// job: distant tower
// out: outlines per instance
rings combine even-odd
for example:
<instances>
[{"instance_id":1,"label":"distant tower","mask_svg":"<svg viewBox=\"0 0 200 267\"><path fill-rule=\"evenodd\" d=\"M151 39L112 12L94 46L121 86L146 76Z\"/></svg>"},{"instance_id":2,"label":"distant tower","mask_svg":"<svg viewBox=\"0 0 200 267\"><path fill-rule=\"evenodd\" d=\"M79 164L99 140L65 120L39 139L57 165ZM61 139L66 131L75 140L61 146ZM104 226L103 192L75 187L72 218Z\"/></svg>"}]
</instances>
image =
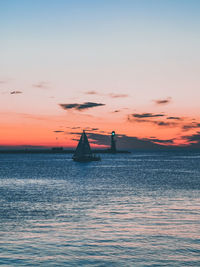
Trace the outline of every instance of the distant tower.
<instances>
[{"instance_id":1,"label":"distant tower","mask_svg":"<svg viewBox=\"0 0 200 267\"><path fill-rule=\"evenodd\" d=\"M111 145L110 152L112 153L116 153L117 152L116 149L116 142L114 138L115 136L115 131L112 131L111 138Z\"/></svg>"}]
</instances>

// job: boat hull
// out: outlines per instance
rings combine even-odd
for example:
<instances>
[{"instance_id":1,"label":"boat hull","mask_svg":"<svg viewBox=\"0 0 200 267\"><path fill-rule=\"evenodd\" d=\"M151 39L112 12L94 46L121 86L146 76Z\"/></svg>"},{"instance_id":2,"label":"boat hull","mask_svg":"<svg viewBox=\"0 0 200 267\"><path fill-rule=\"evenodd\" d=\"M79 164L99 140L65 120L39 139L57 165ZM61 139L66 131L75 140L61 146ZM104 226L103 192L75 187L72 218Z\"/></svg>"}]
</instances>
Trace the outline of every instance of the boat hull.
<instances>
[{"instance_id":1,"label":"boat hull","mask_svg":"<svg viewBox=\"0 0 200 267\"><path fill-rule=\"evenodd\" d=\"M84 162L82 163L87 162L95 161L99 161L102 159L98 156L84 157L74 157L73 155L72 159L77 162Z\"/></svg>"}]
</instances>

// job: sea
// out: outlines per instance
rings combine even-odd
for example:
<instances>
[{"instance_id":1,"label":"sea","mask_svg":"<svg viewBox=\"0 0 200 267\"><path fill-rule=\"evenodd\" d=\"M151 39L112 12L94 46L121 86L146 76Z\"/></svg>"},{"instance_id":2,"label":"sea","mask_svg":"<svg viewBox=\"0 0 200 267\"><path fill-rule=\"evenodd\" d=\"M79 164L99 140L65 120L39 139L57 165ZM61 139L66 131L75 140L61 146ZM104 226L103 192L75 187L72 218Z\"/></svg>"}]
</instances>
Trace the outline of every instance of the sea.
<instances>
[{"instance_id":1,"label":"sea","mask_svg":"<svg viewBox=\"0 0 200 267\"><path fill-rule=\"evenodd\" d=\"M72 154L0 154L0 266L7 266L99 266L182 266L200 266L200 153L196 152L133 152L129 154L102 154L101 162L80 163L72 161Z\"/></svg>"}]
</instances>

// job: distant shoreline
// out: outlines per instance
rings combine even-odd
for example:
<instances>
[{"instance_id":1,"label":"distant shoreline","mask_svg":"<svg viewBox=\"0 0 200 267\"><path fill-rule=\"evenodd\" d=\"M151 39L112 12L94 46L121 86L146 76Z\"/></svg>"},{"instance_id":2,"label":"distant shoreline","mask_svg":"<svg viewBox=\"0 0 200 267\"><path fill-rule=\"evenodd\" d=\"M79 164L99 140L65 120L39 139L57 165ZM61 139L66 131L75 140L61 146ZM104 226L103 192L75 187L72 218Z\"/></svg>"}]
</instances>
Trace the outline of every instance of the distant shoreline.
<instances>
[{"instance_id":1,"label":"distant shoreline","mask_svg":"<svg viewBox=\"0 0 200 267\"><path fill-rule=\"evenodd\" d=\"M48 149L6 149L8 150L4 149L6 150L0 150L0 155L1 153L4 154L14 153L19 154L36 154L40 153L45 154L72 154L76 151L75 150L69 149L64 150ZM106 150L92 150L92 154L93 153L97 154L96 153L102 154L104 153L109 154L113 154L115 153L111 153L108 149ZM132 152L125 150L120 150L116 152L116 154L120 153L129 154Z\"/></svg>"},{"instance_id":2,"label":"distant shoreline","mask_svg":"<svg viewBox=\"0 0 200 267\"><path fill-rule=\"evenodd\" d=\"M195 152L193 153L198 152L200 153L200 149L179 148L178 148L176 147L177 148L172 148L152 149L143 149L125 150L119 150L115 153L110 152L109 149L104 149L98 150L96 149L92 150L92 153L97 154L113 154L111 155L120 154L128 154L142 152ZM76 151L73 149L64 149L60 150L52 149L2 149L1 151L0 149L0 154L72 154Z\"/></svg>"}]
</instances>

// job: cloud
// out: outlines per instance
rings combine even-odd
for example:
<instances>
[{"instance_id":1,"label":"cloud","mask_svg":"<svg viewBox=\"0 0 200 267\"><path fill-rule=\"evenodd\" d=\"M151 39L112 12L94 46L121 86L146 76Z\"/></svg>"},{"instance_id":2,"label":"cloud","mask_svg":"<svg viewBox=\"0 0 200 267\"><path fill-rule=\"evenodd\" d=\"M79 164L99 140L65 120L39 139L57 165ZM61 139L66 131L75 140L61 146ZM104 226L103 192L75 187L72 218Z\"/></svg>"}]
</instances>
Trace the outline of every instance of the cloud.
<instances>
[{"instance_id":1,"label":"cloud","mask_svg":"<svg viewBox=\"0 0 200 267\"><path fill-rule=\"evenodd\" d=\"M73 138L70 140L77 141L78 143L79 139L77 138Z\"/></svg>"},{"instance_id":2,"label":"cloud","mask_svg":"<svg viewBox=\"0 0 200 267\"><path fill-rule=\"evenodd\" d=\"M135 113L135 114L128 115L128 121L134 123L148 123L163 127L174 127L178 125L178 123L176 122L158 120L154 120L152 119L162 117L167 116L163 114L159 114L145 113L139 114Z\"/></svg>"},{"instance_id":3,"label":"cloud","mask_svg":"<svg viewBox=\"0 0 200 267\"><path fill-rule=\"evenodd\" d=\"M73 130L77 129L81 129L81 127L77 127L79 126L75 127L66 127L72 129Z\"/></svg>"},{"instance_id":4,"label":"cloud","mask_svg":"<svg viewBox=\"0 0 200 267\"><path fill-rule=\"evenodd\" d=\"M82 127L77 127L79 126L75 127L68 127L66 128L75 129L80 129Z\"/></svg>"},{"instance_id":5,"label":"cloud","mask_svg":"<svg viewBox=\"0 0 200 267\"><path fill-rule=\"evenodd\" d=\"M178 125L177 123L173 122L158 121L146 120L143 121L145 122L152 123L152 124L163 127L174 127Z\"/></svg>"},{"instance_id":6,"label":"cloud","mask_svg":"<svg viewBox=\"0 0 200 267\"><path fill-rule=\"evenodd\" d=\"M123 98L128 97L128 94L117 94L112 93L108 94L109 97L114 98Z\"/></svg>"},{"instance_id":7,"label":"cloud","mask_svg":"<svg viewBox=\"0 0 200 267\"><path fill-rule=\"evenodd\" d=\"M200 132L198 132L194 134L189 136L188 136L183 137L189 141L194 142L194 141L196 142L200 142Z\"/></svg>"},{"instance_id":8,"label":"cloud","mask_svg":"<svg viewBox=\"0 0 200 267\"><path fill-rule=\"evenodd\" d=\"M200 147L200 132L198 132L192 135L182 137L184 138L182 139L184 139L188 142L189 142L188 146L187 147L191 149L198 149L199 151Z\"/></svg>"},{"instance_id":9,"label":"cloud","mask_svg":"<svg viewBox=\"0 0 200 267\"><path fill-rule=\"evenodd\" d=\"M151 150L158 149L162 149L168 147L172 147L173 145L173 139L167 139L167 140L152 138L144 138L132 137L125 135L120 135L116 134L117 146L118 149L125 149L129 150L136 149L146 150L151 149ZM102 145L110 146L111 140L110 134L89 133L88 134L87 132L88 138L89 138L91 143L95 144Z\"/></svg>"},{"instance_id":10,"label":"cloud","mask_svg":"<svg viewBox=\"0 0 200 267\"><path fill-rule=\"evenodd\" d=\"M20 91L11 91L10 94L22 94L24 92Z\"/></svg>"},{"instance_id":11,"label":"cloud","mask_svg":"<svg viewBox=\"0 0 200 267\"><path fill-rule=\"evenodd\" d=\"M189 131L187 130L193 129L200 128L200 123L194 122L190 123L192 124L187 124L182 126L182 129L185 131Z\"/></svg>"},{"instance_id":12,"label":"cloud","mask_svg":"<svg viewBox=\"0 0 200 267\"><path fill-rule=\"evenodd\" d=\"M177 123L173 122L158 121L153 121L151 122L159 126L164 126L173 127L179 125Z\"/></svg>"},{"instance_id":13,"label":"cloud","mask_svg":"<svg viewBox=\"0 0 200 267\"><path fill-rule=\"evenodd\" d=\"M65 109L63 110L74 109L80 111L86 109L92 108L100 106L104 106L106 104L91 102L87 102L80 104L76 103L68 104L59 104L61 108Z\"/></svg>"},{"instance_id":14,"label":"cloud","mask_svg":"<svg viewBox=\"0 0 200 267\"><path fill-rule=\"evenodd\" d=\"M161 139L158 139L154 137L150 137L152 138L145 138L142 140L151 141L155 143L164 144L173 144L174 140L175 139L169 139L165 140Z\"/></svg>"},{"instance_id":15,"label":"cloud","mask_svg":"<svg viewBox=\"0 0 200 267\"><path fill-rule=\"evenodd\" d=\"M90 91L85 92L85 94L92 95L98 95L98 92L92 90Z\"/></svg>"},{"instance_id":16,"label":"cloud","mask_svg":"<svg viewBox=\"0 0 200 267\"><path fill-rule=\"evenodd\" d=\"M52 132L57 133L63 133L65 131L59 130L55 130Z\"/></svg>"},{"instance_id":17,"label":"cloud","mask_svg":"<svg viewBox=\"0 0 200 267\"><path fill-rule=\"evenodd\" d=\"M100 93L96 91L92 90L88 91L87 91L83 94L92 95L97 95L108 96L112 98L124 98L130 96L127 94L120 94L110 93L106 94Z\"/></svg>"},{"instance_id":18,"label":"cloud","mask_svg":"<svg viewBox=\"0 0 200 267\"><path fill-rule=\"evenodd\" d=\"M172 117L167 117L168 120L181 120L181 118L179 117L170 116Z\"/></svg>"},{"instance_id":19,"label":"cloud","mask_svg":"<svg viewBox=\"0 0 200 267\"><path fill-rule=\"evenodd\" d=\"M182 136L181 139L186 141L187 143L188 144L177 145L176 143L176 139L160 139L155 137L143 138L142 138L131 136L116 134L117 148L119 151L120 149L133 150L181 150L179 151L186 150L191 150L200 149L200 131L199 131L195 134L186 136ZM111 134L109 133L99 133L87 132L87 135L89 139L91 144L105 146L109 147L111 142ZM74 135L79 135L77 136L81 135L81 132L72 132L68 134L73 135L73 140L79 141L79 138L74 138Z\"/></svg>"},{"instance_id":20,"label":"cloud","mask_svg":"<svg viewBox=\"0 0 200 267\"><path fill-rule=\"evenodd\" d=\"M90 131L98 131L100 129L98 128L94 128L86 127L85 130Z\"/></svg>"},{"instance_id":21,"label":"cloud","mask_svg":"<svg viewBox=\"0 0 200 267\"><path fill-rule=\"evenodd\" d=\"M133 117L136 118L149 118L162 117L166 115L162 114L158 114L148 113L143 113L137 114L139 113L135 113L130 115L128 115Z\"/></svg>"},{"instance_id":22,"label":"cloud","mask_svg":"<svg viewBox=\"0 0 200 267\"><path fill-rule=\"evenodd\" d=\"M48 87L48 83L41 81L43 82L41 82L34 84L33 83L33 87L39 88L42 89L46 89Z\"/></svg>"},{"instance_id":23,"label":"cloud","mask_svg":"<svg viewBox=\"0 0 200 267\"><path fill-rule=\"evenodd\" d=\"M153 100L155 104L160 105L164 105L168 104L173 100L171 99L173 98L169 97L165 99L163 99Z\"/></svg>"},{"instance_id":24,"label":"cloud","mask_svg":"<svg viewBox=\"0 0 200 267\"><path fill-rule=\"evenodd\" d=\"M143 113L135 113L134 114L130 114L127 118L129 122L134 123L147 123L156 125L162 127L178 127L184 131L188 131L193 129L197 129L200 128L200 122L195 122L195 121L187 123L186 120L186 118L182 118L177 116L168 116L164 114ZM166 117L166 118L163 117L167 116Z\"/></svg>"}]
</instances>

